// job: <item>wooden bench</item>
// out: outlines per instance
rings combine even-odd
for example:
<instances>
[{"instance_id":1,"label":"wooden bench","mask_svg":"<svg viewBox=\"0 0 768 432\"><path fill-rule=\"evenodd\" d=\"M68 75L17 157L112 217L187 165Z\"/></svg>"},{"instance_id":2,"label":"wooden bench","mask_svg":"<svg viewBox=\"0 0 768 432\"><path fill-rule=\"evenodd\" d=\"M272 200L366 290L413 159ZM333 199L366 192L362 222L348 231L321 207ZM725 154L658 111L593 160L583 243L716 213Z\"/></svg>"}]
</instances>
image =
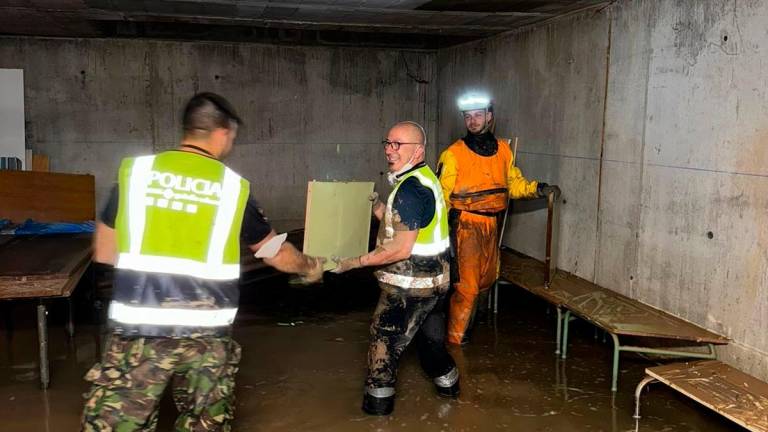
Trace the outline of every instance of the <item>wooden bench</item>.
<instances>
[{"instance_id":1,"label":"wooden bench","mask_svg":"<svg viewBox=\"0 0 768 432\"><path fill-rule=\"evenodd\" d=\"M650 383L659 382L664 384L735 422L751 431L768 432L768 384L719 361L710 360L685 363L679 363L649 368L645 370L647 376L638 384L635 394L636 401L635 418L639 420L640 396L643 388Z\"/></svg>"},{"instance_id":2,"label":"wooden bench","mask_svg":"<svg viewBox=\"0 0 768 432\"><path fill-rule=\"evenodd\" d=\"M668 313L562 271L555 272L549 284L545 284L547 269L544 263L510 249L504 249L501 255L500 277L542 298L555 306L558 312L556 353L560 354L564 360L567 356L569 324L576 316L602 329L612 336L614 347L611 390L616 392L617 386L620 352L631 352L687 358L714 359L716 355L714 345L728 343L728 339ZM663 340L687 341L706 345L708 352L701 352L683 349L667 349L650 346L621 345L620 338L626 336L649 338L657 343Z\"/></svg>"}]
</instances>

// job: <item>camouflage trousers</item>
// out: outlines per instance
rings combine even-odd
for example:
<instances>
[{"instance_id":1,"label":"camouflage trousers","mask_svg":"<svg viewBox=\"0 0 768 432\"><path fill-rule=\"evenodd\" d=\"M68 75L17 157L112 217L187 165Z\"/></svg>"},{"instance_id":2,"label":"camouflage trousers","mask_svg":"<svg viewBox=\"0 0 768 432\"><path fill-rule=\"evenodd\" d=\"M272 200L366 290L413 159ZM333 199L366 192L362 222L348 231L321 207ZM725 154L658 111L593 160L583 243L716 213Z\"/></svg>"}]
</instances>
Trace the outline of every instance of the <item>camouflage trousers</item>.
<instances>
[{"instance_id":1,"label":"camouflage trousers","mask_svg":"<svg viewBox=\"0 0 768 432\"><path fill-rule=\"evenodd\" d=\"M93 384L91 389L85 396L86 402L82 418L82 431L113 431L117 432L142 431L155 431L158 418L158 405L168 384L173 386L173 399L179 413L174 431L230 431L234 408L234 380L241 354L240 346L229 337L185 338L156 338L124 337L113 335L101 363L97 363L86 375L85 379Z\"/></svg>"}]
</instances>

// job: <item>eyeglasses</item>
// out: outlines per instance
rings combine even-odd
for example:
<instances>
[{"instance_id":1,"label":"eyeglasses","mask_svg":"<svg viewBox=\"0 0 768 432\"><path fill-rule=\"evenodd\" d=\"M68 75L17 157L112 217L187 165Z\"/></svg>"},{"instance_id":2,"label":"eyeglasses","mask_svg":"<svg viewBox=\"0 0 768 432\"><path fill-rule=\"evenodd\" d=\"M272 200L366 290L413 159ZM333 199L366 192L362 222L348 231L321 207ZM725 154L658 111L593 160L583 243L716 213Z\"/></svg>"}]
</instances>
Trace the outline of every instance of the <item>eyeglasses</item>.
<instances>
[{"instance_id":1,"label":"eyeglasses","mask_svg":"<svg viewBox=\"0 0 768 432\"><path fill-rule=\"evenodd\" d=\"M409 144L420 145L423 143L413 142L407 142L391 141L387 139L385 139L381 141L381 145L386 149L386 148L390 147L395 151L399 150L400 146L402 145Z\"/></svg>"}]
</instances>

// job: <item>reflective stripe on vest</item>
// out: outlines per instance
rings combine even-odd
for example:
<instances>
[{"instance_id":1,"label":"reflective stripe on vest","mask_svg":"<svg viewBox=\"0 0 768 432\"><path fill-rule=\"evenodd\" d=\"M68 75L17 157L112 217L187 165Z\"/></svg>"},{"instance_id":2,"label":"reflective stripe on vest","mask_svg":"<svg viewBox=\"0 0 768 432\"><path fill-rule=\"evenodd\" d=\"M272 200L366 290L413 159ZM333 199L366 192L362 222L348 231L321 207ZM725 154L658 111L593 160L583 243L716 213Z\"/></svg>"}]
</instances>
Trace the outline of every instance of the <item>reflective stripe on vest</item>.
<instances>
[{"instance_id":1,"label":"reflective stripe on vest","mask_svg":"<svg viewBox=\"0 0 768 432\"><path fill-rule=\"evenodd\" d=\"M411 255L424 256L436 256L450 248L447 220L447 212L441 188L437 179L426 165L405 175L398 183L388 198L385 213L385 231L388 237L392 237L394 233L393 220L393 208L394 198L401 184L409 177L416 177L422 185L430 189L435 199L435 214L429 226L419 230L416 241L411 251ZM425 175L421 170L426 170L431 176Z\"/></svg>"},{"instance_id":2,"label":"reflective stripe on vest","mask_svg":"<svg viewBox=\"0 0 768 432\"><path fill-rule=\"evenodd\" d=\"M241 185L241 177L228 168L223 166L223 173L219 183L205 179L185 178L187 189L171 187L150 188L154 175L175 177L175 173L159 173L152 171L157 156L145 156L135 158L131 167L129 178L120 180L128 183L127 199L125 203L127 207L127 226L120 228L127 231L127 248L121 247L116 264L117 268L148 272L184 275L211 280L228 280L237 279L240 275L239 259L232 258L229 262L225 262L225 251L231 238L231 233L238 209L242 203L244 186ZM177 211L189 217L197 214L198 208L204 206L213 207L215 212L211 226L205 224L202 232L207 234L207 250L198 247L203 254L204 259L192 259L183 255L183 250L160 255L143 250L145 236L151 227L146 226L148 209L155 208ZM216 187L216 193L210 192L206 195L193 188L197 183ZM194 156L177 154L169 157L181 158ZM213 199L217 194L219 199Z\"/></svg>"},{"instance_id":3,"label":"reflective stripe on vest","mask_svg":"<svg viewBox=\"0 0 768 432\"><path fill-rule=\"evenodd\" d=\"M198 261L183 258L179 258L158 256L149 256L131 253L120 253L118 260L117 268L128 269L146 272L159 273L165 273L190 276L210 280L229 280L238 278L240 274L240 268L239 264L222 264L202 263Z\"/></svg>"},{"instance_id":4,"label":"reflective stripe on vest","mask_svg":"<svg viewBox=\"0 0 768 432\"><path fill-rule=\"evenodd\" d=\"M109 318L116 322L132 325L152 325L165 326L178 325L200 327L219 327L231 325L234 321L238 308L212 309L189 309L131 306L120 302L112 301L109 308Z\"/></svg>"},{"instance_id":5,"label":"reflective stripe on vest","mask_svg":"<svg viewBox=\"0 0 768 432\"><path fill-rule=\"evenodd\" d=\"M376 398L387 398L391 397L395 395L395 391L394 387L383 387L379 388L369 388L365 391L370 395Z\"/></svg>"},{"instance_id":6,"label":"reflective stripe on vest","mask_svg":"<svg viewBox=\"0 0 768 432\"><path fill-rule=\"evenodd\" d=\"M458 381L459 377L459 373L458 369L455 365L449 372L442 376L434 378L433 382L438 386L444 388L448 388L453 386Z\"/></svg>"},{"instance_id":7,"label":"reflective stripe on vest","mask_svg":"<svg viewBox=\"0 0 768 432\"><path fill-rule=\"evenodd\" d=\"M445 284L449 279L449 274L443 273L435 277L417 277L401 275L384 271L380 271L377 275L377 279L381 282L400 287L415 288L415 289L424 288L432 288Z\"/></svg>"}]
</instances>

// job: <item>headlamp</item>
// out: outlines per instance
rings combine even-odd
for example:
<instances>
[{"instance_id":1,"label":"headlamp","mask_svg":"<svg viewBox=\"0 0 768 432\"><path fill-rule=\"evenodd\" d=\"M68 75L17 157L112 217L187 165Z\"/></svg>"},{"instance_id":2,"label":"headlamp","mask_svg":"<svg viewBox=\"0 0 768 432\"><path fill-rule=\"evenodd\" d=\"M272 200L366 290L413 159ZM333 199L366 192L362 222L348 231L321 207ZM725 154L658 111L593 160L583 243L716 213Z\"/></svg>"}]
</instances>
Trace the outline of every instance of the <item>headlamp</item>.
<instances>
[{"instance_id":1,"label":"headlamp","mask_svg":"<svg viewBox=\"0 0 768 432\"><path fill-rule=\"evenodd\" d=\"M466 111L482 109L488 109L490 105L490 98L484 95L476 93L468 93L458 98L457 105L460 111Z\"/></svg>"}]
</instances>

